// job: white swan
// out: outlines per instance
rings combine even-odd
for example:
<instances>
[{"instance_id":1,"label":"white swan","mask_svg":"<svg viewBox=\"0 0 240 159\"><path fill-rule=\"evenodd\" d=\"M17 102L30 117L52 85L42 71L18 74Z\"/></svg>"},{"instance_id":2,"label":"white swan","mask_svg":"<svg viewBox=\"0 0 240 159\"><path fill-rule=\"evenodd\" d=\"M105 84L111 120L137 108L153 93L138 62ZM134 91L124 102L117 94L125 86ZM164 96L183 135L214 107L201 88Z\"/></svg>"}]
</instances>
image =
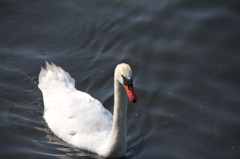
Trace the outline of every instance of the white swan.
<instances>
[{"instance_id":1,"label":"white swan","mask_svg":"<svg viewBox=\"0 0 240 159\"><path fill-rule=\"evenodd\" d=\"M126 122L127 116L126 98L123 91L121 85L125 87L127 95L132 102L136 102L137 98L133 88L131 67L124 63L119 64L115 69L114 78L114 117L109 111L104 108L100 102L92 97L88 94L75 89L75 80L66 72L61 68L53 64L48 64L46 61L46 68L41 68L41 71L39 75L39 84L38 86L42 92L44 104L44 118L52 132L57 136L66 142L78 148L94 152L105 157L123 157L126 153L127 144L126 137L127 133Z\"/></svg>"}]
</instances>

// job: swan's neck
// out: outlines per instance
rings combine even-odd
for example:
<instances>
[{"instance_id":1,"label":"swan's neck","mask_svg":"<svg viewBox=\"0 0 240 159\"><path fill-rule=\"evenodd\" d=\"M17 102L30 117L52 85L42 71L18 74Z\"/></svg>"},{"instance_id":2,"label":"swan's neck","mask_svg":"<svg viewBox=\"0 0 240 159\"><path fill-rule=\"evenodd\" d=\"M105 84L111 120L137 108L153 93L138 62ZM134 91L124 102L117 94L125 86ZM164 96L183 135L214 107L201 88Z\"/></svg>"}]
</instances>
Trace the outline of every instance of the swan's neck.
<instances>
[{"instance_id":1,"label":"swan's neck","mask_svg":"<svg viewBox=\"0 0 240 159\"><path fill-rule=\"evenodd\" d=\"M113 120L113 124L111 133L110 140L108 145L109 155L114 157L114 156L118 157L119 156L123 156L126 154L127 142L127 138L126 140L127 134L127 127L126 122L127 118L127 114L126 97L123 86L115 79L114 80L114 107Z\"/></svg>"}]
</instances>

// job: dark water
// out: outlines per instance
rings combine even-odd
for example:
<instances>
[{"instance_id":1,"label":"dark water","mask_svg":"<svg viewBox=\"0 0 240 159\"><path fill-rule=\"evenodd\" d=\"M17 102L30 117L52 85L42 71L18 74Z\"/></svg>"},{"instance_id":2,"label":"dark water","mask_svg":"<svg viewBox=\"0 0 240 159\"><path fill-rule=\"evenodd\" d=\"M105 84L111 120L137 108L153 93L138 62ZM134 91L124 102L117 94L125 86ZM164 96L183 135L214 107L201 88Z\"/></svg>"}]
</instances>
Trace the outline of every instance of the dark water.
<instances>
[{"instance_id":1,"label":"dark water","mask_svg":"<svg viewBox=\"0 0 240 159\"><path fill-rule=\"evenodd\" d=\"M227 1L212 1L198 0L194 1L180 0L171 1L167 0L139 0L89 1L59 0L54 1L0 0L0 147L0 158L97 158L97 155L82 151L72 147L55 137L49 130L43 118L43 103L41 93L37 86L40 67L44 66L45 60L59 65L67 71L75 78L77 89L87 92L102 102L106 108L112 111L113 97L113 69L119 62L126 62L130 64L133 70L133 77L136 91L139 99L136 104L128 103L128 150L126 158L137 159L159 158L164 159L240 159L240 24L240 1L235 0Z\"/></svg>"}]
</instances>

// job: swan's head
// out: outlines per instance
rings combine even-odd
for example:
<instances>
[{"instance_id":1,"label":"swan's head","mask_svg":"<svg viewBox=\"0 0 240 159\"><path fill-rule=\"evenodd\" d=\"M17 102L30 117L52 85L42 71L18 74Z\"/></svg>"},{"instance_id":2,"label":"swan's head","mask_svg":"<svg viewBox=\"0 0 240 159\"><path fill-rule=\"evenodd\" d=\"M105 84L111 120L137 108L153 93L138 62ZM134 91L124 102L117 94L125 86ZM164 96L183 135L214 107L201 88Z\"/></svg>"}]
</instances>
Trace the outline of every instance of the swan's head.
<instances>
[{"instance_id":1,"label":"swan's head","mask_svg":"<svg viewBox=\"0 0 240 159\"><path fill-rule=\"evenodd\" d=\"M134 90L132 78L132 71L129 65L125 63L121 63L116 66L115 73L115 79L121 83L124 87L129 98L129 100L133 102L134 104L137 100L137 97Z\"/></svg>"}]
</instances>

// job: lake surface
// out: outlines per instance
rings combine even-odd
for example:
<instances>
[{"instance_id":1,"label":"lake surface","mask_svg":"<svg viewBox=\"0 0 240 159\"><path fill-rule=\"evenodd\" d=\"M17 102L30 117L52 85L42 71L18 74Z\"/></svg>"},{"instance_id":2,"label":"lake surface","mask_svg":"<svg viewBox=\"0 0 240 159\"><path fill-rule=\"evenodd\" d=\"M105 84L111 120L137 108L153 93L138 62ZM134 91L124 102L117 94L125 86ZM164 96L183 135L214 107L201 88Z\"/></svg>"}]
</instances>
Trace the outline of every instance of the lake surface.
<instances>
[{"instance_id":1,"label":"lake surface","mask_svg":"<svg viewBox=\"0 0 240 159\"><path fill-rule=\"evenodd\" d=\"M99 158L97 155L74 148L52 134L43 118L44 107L41 93L37 86L40 67L45 65L45 61L52 62L66 70L76 81L76 88L89 93L94 97L100 100L107 109L112 112L113 100L113 72L116 65L122 62L129 63L133 70L133 78L138 100L136 104L128 102L128 150L125 158L138 159L240 159L240 12L240 1L235 0L227 1L212 1L200 0L195 1L179 0L172 1L166 0L114 0L110 1L74 0L33 1L1 0L0 5L0 143L0 158L80 158L84 159Z\"/></svg>"}]
</instances>

